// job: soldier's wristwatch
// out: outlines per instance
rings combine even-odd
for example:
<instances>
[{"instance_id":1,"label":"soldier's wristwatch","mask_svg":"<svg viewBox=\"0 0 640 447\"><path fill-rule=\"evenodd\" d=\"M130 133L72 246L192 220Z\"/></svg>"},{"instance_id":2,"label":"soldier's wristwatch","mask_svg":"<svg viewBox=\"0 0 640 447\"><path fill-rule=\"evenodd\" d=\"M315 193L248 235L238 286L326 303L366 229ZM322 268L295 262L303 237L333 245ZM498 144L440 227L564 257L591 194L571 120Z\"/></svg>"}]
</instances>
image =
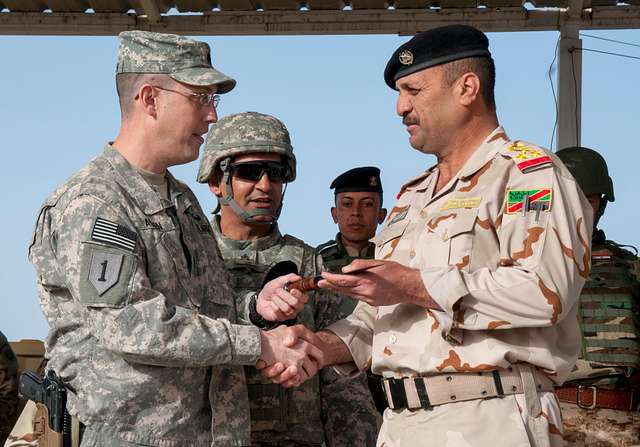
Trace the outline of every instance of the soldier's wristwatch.
<instances>
[{"instance_id":1,"label":"soldier's wristwatch","mask_svg":"<svg viewBox=\"0 0 640 447\"><path fill-rule=\"evenodd\" d=\"M258 293L256 292L251 296L249 304L249 319L252 324L261 329L271 329L278 325L278 322L275 322L267 320L260 315L257 310L257 305Z\"/></svg>"}]
</instances>

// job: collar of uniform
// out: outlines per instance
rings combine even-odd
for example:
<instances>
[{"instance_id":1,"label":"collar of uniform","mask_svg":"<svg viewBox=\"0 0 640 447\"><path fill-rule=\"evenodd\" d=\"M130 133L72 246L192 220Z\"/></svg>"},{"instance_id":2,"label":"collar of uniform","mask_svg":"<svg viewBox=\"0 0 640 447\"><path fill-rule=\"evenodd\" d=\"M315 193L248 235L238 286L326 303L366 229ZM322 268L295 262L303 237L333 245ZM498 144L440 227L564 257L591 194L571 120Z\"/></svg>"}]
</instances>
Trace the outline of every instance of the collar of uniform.
<instances>
[{"instance_id":1,"label":"collar of uniform","mask_svg":"<svg viewBox=\"0 0 640 447\"><path fill-rule=\"evenodd\" d=\"M410 180L401 186L399 195L409 190L416 190L418 191L427 189L430 180L430 176L437 167L437 165L433 165L425 171L418 176Z\"/></svg>"},{"instance_id":2,"label":"collar of uniform","mask_svg":"<svg viewBox=\"0 0 640 447\"><path fill-rule=\"evenodd\" d=\"M341 255L348 255L347 252L347 251L342 241L341 233L339 231L336 235L335 239L337 248L339 251Z\"/></svg>"},{"instance_id":3,"label":"collar of uniform","mask_svg":"<svg viewBox=\"0 0 640 447\"><path fill-rule=\"evenodd\" d=\"M274 225L272 231L267 235L256 239L244 240L236 240L226 237L222 232L220 226L220 215L214 215L212 221L211 221L214 234L224 258L226 258L223 253L227 253L237 251L245 252L249 251L258 252L265 250L277 244L282 237L277 224Z\"/></svg>"},{"instance_id":4,"label":"collar of uniform","mask_svg":"<svg viewBox=\"0 0 640 447\"><path fill-rule=\"evenodd\" d=\"M474 174L491 160L502 147L509 141L505 131L500 125L495 130L491 132L483 142L472 154L461 169L456 177L459 179L465 179L472 176Z\"/></svg>"},{"instance_id":5,"label":"collar of uniform","mask_svg":"<svg viewBox=\"0 0 640 447\"><path fill-rule=\"evenodd\" d=\"M103 157L112 165L117 176L116 180L134 199L143 212L148 215L154 214L166 208L167 203L163 203L157 192L146 182L142 176L118 151L114 149L110 142L104 148ZM170 191L174 191L176 180L169 174L167 177L170 187Z\"/></svg>"}]
</instances>

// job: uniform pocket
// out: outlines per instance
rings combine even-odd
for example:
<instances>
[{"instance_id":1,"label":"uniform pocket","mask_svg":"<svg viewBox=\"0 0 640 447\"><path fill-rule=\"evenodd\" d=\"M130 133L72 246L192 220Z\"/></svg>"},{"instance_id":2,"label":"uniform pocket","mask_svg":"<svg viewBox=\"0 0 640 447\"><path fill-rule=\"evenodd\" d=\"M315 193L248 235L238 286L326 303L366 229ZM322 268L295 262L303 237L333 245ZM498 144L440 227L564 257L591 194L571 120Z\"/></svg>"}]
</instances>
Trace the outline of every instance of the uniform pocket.
<instances>
[{"instance_id":1,"label":"uniform pocket","mask_svg":"<svg viewBox=\"0 0 640 447\"><path fill-rule=\"evenodd\" d=\"M410 222L407 220L402 220L386 227L371 240L376 246L377 253L376 254L376 258L381 259L387 259L391 257L395 250L401 238Z\"/></svg>"}]
</instances>

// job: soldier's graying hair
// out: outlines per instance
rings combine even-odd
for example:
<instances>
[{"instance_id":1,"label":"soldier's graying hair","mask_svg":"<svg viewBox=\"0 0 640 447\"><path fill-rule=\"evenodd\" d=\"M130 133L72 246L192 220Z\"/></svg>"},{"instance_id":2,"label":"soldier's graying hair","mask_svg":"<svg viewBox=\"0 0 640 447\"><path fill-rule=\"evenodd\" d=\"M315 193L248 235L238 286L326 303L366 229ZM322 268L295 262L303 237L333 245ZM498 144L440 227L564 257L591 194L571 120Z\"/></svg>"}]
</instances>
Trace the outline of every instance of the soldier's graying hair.
<instances>
[{"instance_id":1,"label":"soldier's graying hair","mask_svg":"<svg viewBox=\"0 0 640 447\"><path fill-rule=\"evenodd\" d=\"M495 65L492 57L472 57L458 60L442 65L443 71L444 81L450 86L461 76L466 73L472 72L476 74L480 81L480 92L486 106L495 111L495 99L494 95L495 81Z\"/></svg>"},{"instance_id":2,"label":"soldier's graying hair","mask_svg":"<svg viewBox=\"0 0 640 447\"><path fill-rule=\"evenodd\" d=\"M140 87L146 83L163 87L168 85L170 79L168 75L160 74L119 73L116 77L116 85L119 101L122 119L127 118L132 110L135 97Z\"/></svg>"}]
</instances>

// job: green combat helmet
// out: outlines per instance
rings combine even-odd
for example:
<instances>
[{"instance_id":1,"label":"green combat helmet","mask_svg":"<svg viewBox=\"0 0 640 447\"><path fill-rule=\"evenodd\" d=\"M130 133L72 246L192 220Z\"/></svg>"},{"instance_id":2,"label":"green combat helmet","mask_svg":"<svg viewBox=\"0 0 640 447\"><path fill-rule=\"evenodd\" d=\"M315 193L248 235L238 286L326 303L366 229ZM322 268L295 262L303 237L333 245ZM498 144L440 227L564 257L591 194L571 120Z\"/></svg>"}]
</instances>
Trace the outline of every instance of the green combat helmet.
<instances>
[{"instance_id":1,"label":"green combat helmet","mask_svg":"<svg viewBox=\"0 0 640 447\"><path fill-rule=\"evenodd\" d=\"M289 166L289 174L285 180L285 184L296 179L296 160L288 131L281 121L272 116L255 112L244 112L224 117L212 126L208 134L197 178L199 183L207 183L219 167L223 175L222 180L227 186L227 195L219 199L220 204L230 206L245 222L256 223L254 217L267 215L272 216L275 222L279 216L282 205L275 212L265 209L245 210L234 200L230 172L233 158L239 155L254 153L273 153L280 154L284 163Z\"/></svg>"},{"instance_id":2,"label":"green combat helmet","mask_svg":"<svg viewBox=\"0 0 640 447\"><path fill-rule=\"evenodd\" d=\"M604 213L607 202L612 202L615 200L612 180L609 175L607 165L605 160L597 151L584 147L570 147L559 150L556 155L560 158L579 184L585 196L596 194L602 195L605 200L601 200L601 205L596 217L596 222Z\"/></svg>"}]
</instances>

